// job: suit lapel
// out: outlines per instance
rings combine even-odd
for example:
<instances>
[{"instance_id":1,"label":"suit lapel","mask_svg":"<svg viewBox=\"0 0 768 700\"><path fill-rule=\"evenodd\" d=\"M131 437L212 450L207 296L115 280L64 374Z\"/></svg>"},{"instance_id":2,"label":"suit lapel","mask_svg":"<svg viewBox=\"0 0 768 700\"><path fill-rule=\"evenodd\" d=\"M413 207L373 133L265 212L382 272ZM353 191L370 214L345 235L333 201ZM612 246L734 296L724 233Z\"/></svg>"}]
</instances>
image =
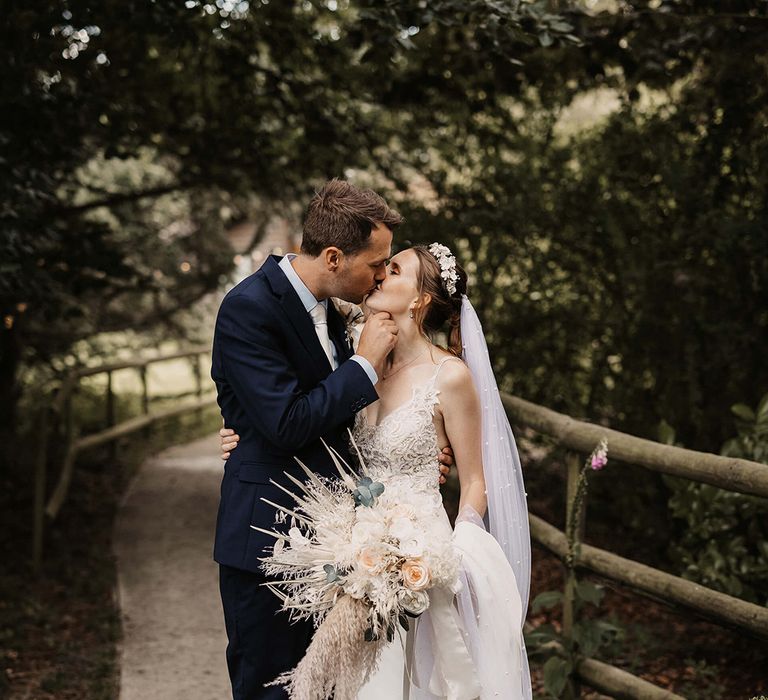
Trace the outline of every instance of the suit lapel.
<instances>
[{"instance_id":1,"label":"suit lapel","mask_svg":"<svg viewBox=\"0 0 768 700\"><path fill-rule=\"evenodd\" d=\"M265 274L273 290L278 297L286 316L293 327L301 343L311 358L319 375L324 378L330 373L331 367L318 339L311 317L304 307L298 295L279 266L279 258L275 256L270 256L263 266Z\"/></svg>"}]
</instances>

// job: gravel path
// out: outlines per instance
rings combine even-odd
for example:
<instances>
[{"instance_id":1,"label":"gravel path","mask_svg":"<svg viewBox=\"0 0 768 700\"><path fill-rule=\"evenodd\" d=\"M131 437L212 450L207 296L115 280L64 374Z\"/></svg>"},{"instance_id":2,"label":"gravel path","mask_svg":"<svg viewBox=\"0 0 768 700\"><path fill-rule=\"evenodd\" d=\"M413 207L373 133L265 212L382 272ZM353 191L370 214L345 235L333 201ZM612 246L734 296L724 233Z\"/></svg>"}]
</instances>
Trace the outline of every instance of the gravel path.
<instances>
[{"instance_id":1,"label":"gravel path","mask_svg":"<svg viewBox=\"0 0 768 700\"><path fill-rule=\"evenodd\" d=\"M119 593L124 636L121 653L121 683L120 700L227 700L231 695L225 660L226 638L218 589L218 569L211 557L218 493L223 466L218 456L218 436L211 436L186 445L171 448L151 458L144 464L127 492L116 522L114 545L117 560Z\"/></svg>"}]
</instances>

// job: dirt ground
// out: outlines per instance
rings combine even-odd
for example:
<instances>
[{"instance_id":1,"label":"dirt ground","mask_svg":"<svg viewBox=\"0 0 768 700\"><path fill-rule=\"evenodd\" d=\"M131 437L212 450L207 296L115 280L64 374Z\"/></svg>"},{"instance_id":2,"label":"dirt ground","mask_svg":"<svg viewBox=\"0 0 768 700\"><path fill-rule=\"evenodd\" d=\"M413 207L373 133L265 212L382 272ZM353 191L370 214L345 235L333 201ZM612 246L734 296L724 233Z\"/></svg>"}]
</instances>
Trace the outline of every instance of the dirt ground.
<instances>
[{"instance_id":1,"label":"dirt ground","mask_svg":"<svg viewBox=\"0 0 768 700\"><path fill-rule=\"evenodd\" d=\"M231 696L225 660L226 638L218 589L218 569L211 556L222 463L218 458L218 437L212 436L184 445L171 448L149 459L140 470L125 495L115 525L114 546L117 563L119 599L123 626L123 640L120 652L120 700L221 700Z\"/></svg>"}]
</instances>

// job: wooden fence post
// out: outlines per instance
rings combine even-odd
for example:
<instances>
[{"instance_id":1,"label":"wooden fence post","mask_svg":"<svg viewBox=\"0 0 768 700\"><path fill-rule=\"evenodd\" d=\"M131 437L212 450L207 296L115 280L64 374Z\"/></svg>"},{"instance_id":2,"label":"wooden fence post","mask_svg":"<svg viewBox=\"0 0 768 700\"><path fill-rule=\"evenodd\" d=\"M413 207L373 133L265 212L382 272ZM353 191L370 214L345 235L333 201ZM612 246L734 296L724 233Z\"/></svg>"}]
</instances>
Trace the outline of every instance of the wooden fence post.
<instances>
[{"instance_id":1,"label":"wooden fence post","mask_svg":"<svg viewBox=\"0 0 768 700\"><path fill-rule=\"evenodd\" d=\"M114 426L116 421L115 402L115 398L113 386L113 372L108 370L107 375L106 404L105 409L106 427L109 428ZM117 454L117 446L115 441L110 444L110 454L113 460L115 459Z\"/></svg>"},{"instance_id":2,"label":"wooden fence post","mask_svg":"<svg viewBox=\"0 0 768 700\"><path fill-rule=\"evenodd\" d=\"M39 434L35 462L35 483L33 513L33 569L36 574L40 572L42 561L45 515L45 499L47 483L47 457L49 412L47 406L40 411L38 425Z\"/></svg>"},{"instance_id":3,"label":"wooden fence post","mask_svg":"<svg viewBox=\"0 0 768 700\"><path fill-rule=\"evenodd\" d=\"M202 372L201 360L200 355L195 355L193 361L193 369L196 386L196 396L198 401L202 400L203 393ZM203 417L203 411L202 406L197 412L198 423L202 423Z\"/></svg>"},{"instance_id":4,"label":"wooden fence post","mask_svg":"<svg viewBox=\"0 0 768 700\"><path fill-rule=\"evenodd\" d=\"M574 566L569 566L566 571L566 577L564 593L562 629L563 637L571 643L573 642L573 628L575 620L576 594L576 579ZM575 501L582 464L578 453L569 451L566 457L567 479L566 502L566 529L573 516L572 510L576 505ZM580 516L574 531L575 550L584 537L586 504L584 502ZM580 698L580 688L577 681L573 680L570 683L571 697Z\"/></svg>"},{"instance_id":5,"label":"wooden fence post","mask_svg":"<svg viewBox=\"0 0 768 700\"><path fill-rule=\"evenodd\" d=\"M149 415L149 396L148 389L147 366L148 365L144 364L138 368L142 385L142 415ZM151 425L147 425L144 431L145 438L149 438L151 434Z\"/></svg>"}]
</instances>

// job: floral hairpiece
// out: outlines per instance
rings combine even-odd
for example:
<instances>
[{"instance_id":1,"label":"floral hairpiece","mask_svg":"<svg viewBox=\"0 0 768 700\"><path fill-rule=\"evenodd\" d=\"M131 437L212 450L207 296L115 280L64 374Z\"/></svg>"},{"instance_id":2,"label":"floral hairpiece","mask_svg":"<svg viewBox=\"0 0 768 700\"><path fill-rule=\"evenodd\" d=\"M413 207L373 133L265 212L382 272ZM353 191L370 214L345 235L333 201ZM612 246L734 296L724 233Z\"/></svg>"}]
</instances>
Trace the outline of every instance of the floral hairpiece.
<instances>
[{"instance_id":1,"label":"floral hairpiece","mask_svg":"<svg viewBox=\"0 0 768 700\"><path fill-rule=\"evenodd\" d=\"M448 247L436 242L429 245L428 250L436 259L441 269L441 276L445 289L451 296L455 294L457 289L456 284L459 278L456 269L456 259Z\"/></svg>"}]
</instances>

